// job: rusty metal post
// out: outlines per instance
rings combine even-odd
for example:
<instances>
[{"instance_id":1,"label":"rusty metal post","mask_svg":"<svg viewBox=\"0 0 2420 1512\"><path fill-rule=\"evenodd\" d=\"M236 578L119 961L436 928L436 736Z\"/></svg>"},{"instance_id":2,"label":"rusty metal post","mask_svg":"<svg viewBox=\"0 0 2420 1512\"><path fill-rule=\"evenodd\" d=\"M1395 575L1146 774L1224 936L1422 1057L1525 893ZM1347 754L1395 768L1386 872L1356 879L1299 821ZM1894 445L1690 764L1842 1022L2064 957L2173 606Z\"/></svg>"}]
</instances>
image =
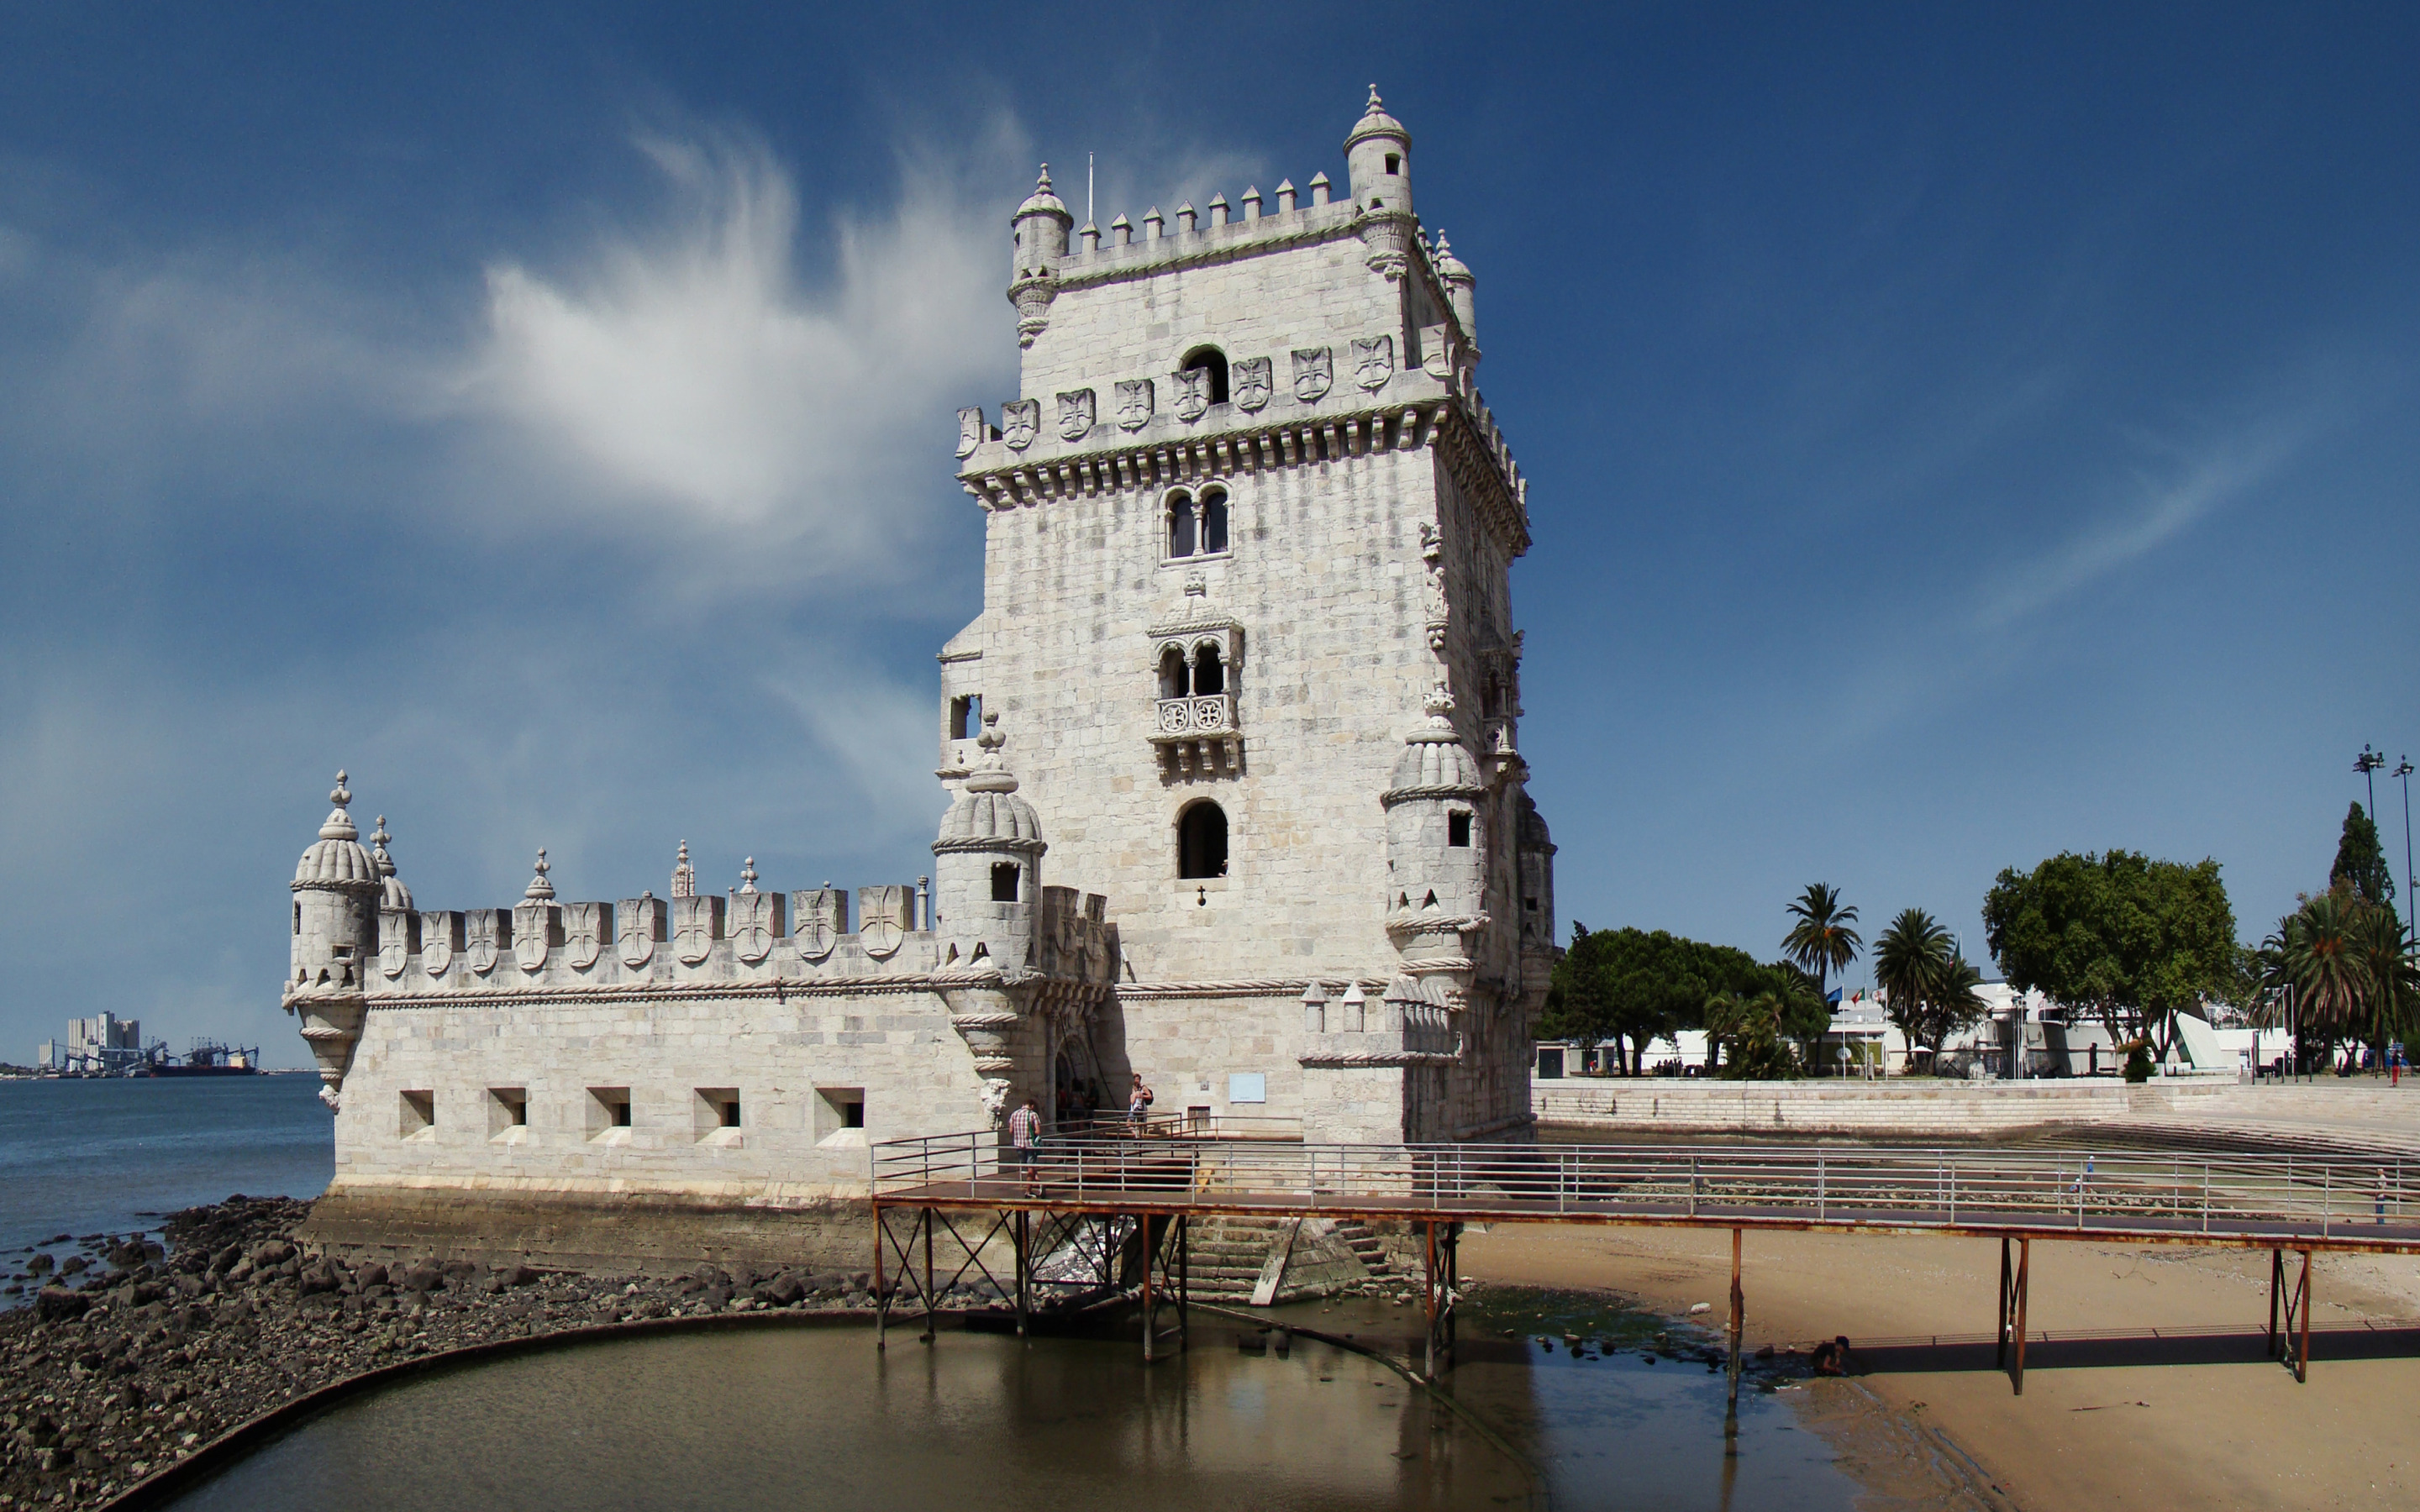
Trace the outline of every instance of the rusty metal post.
<instances>
[{"instance_id":1,"label":"rusty metal post","mask_svg":"<svg viewBox=\"0 0 2420 1512\"><path fill-rule=\"evenodd\" d=\"M937 1337L937 1300L934 1294L934 1228L935 1209L923 1209L923 1288L925 1312L925 1330L920 1340L930 1345Z\"/></svg>"},{"instance_id":2,"label":"rusty metal post","mask_svg":"<svg viewBox=\"0 0 2420 1512\"><path fill-rule=\"evenodd\" d=\"M2268 1332L2267 1336L2267 1357L2274 1361L2278 1355L2278 1332L2280 1305L2284 1291L2284 1272L2281 1250L2273 1248Z\"/></svg>"},{"instance_id":3,"label":"rusty metal post","mask_svg":"<svg viewBox=\"0 0 2420 1512\"><path fill-rule=\"evenodd\" d=\"M1178 1249L1177 1303L1180 1344L1189 1350L1189 1218L1180 1215L1175 1221L1178 1227L1177 1243Z\"/></svg>"},{"instance_id":4,"label":"rusty metal post","mask_svg":"<svg viewBox=\"0 0 2420 1512\"><path fill-rule=\"evenodd\" d=\"M1742 1277L1743 1229L1734 1227L1731 1273L1728 1395L1728 1412L1735 1423L1744 1328L1744 1292Z\"/></svg>"},{"instance_id":5,"label":"rusty metal post","mask_svg":"<svg viewBox=\"0 0 2420 1512\"><path fill-rule=\"evenodd\" d=\"M2306 1382L2309 1358L2312 1312L2313 1251L2303 1250L2303 1268L2300 1287L2301 1309L2300 1346L2297 1358L2296 1376L2298 1382Z\"/></svg>"},{"instance_id":6,"label":"rusty metal post","mask_svg":"<svg viewBox=\"0 0 2420 1512\"><path fill-rule=\"evenodd\" d=\"M1426 1262L1424 1268L1424 1304L1427 1326L1426 1335L1425 1379L1433 1384L1438 1380L1437 1341L1437 1266L1436 1225L1434 1219L1426 1223Z\"/></svg>"},{"instance_id":7,"label":"rusty metal post","mask_svg":"<svg viewBox=\"0 0 2420 1512\"><path fill-rule=\"evenodd\" d=\"M1143 1329L1142 1339L1142 1357L1146 1364L1153 1363L1156 1324L1153 1287L1153 1272L1156 1256L1150 1229L1150 1216L1143 1213L1137 1218L1141 1231L1143 1266L1141 1295Z\"/></svg>"},{"instance_id":8,"label":"rusty metal post","mask_svg":"<svg viewBox=\"0 0 2420 1512\"><path fill-rule=\"evenodd\" d=\"M2009 1237L2003 1235L2001 1241L1995 1330L1995 1368L2006 1368L2009 1320L2011 1309L2011 1284L2013 1276Z\"/></svg>"},{"instance_id":9,"label":"rusty metal post","mask_svg":"<svg viewBox=\"0 0 2420 1512\"><path fill-rule=\"evenodd\" d=\"M1016 1293L1016 1334L1020 1338L1028 1335L1030 1305L1030 1279L1032 1269L1030 1211L1017 1210L1013 1233Z\"/></svg>"},{"instance_id":10,"label":"rusty metal post","mask_svg":"<svg viewBox=\"0 0 2420 1512\"><path fill-rule=\"evenodd\" d=\"M886 1223L879 1203L873 1204L875 1223L875 1297L876 1304L876 1338L877 1351L887 1349L887 1323L890 1303L885 1279L884 1251L887 1238Z\"/></svg>"},{"instance_id":11,"label":"rusty metal post","mask_svg":"<svg viewBox=\"0 0 2420 1512\"><path fill-rule=\"evenodd\" d=\"M2022 1396L2027 1328L2027 1308L2029 1290L2030 1238L2022 1238L2018 1241L2019 1248L2016 1279L2016 1305L2014 1365L2012 1375L2013 1394Z\"/></svg>"}]
</instances>

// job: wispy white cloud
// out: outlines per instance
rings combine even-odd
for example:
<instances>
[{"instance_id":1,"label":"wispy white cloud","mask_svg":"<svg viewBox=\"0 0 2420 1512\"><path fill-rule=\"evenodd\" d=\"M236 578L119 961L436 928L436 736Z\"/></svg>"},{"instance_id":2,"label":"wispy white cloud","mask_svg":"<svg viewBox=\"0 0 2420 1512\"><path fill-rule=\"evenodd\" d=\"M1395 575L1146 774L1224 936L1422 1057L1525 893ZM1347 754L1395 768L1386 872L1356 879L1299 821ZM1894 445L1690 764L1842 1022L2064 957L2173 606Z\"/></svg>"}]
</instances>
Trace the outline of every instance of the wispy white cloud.
<instances>
[{"instance_id":1,"label":"wispy white cloud","mask_svg":"<svg viewBox=\"0 0 2420 1512\"><path fill-rule=\"evenodd\" d=\"M2133 479L2134 503L2093 522L2054 550L1986 584L1978 594L1974 624L1985 632L2002 629L2067 597L2149 554L2205 519L2273 481L2310 442L2319 427L2308 415L2277 418L2212 440L2195 451L2180 454L2164 474L2140 469Z\"/></svg>"},{"instance_id":2,"label":"wispy white cloud","mask_svg":"<svg viewBox=\"0 0 2420 1512\"><path fill-rule=\"evenodd\" d=\"M523 502L549 512L761 553L773 548L792 574L830 577L895 566L916 550L956 407L1001 378L1008 319L995 239L944 177L914 172L891 208L872 217L834 214L830 275L811 286L797 267L801 211L791 178L761 145L741 138L646 136L639 144L675 194L669 224L614 237L566 271L549 273L509 258L489 268L484 332L463 372L461 403L535 440L575 471L569 486Z\"/></svg>"}]
</instances>

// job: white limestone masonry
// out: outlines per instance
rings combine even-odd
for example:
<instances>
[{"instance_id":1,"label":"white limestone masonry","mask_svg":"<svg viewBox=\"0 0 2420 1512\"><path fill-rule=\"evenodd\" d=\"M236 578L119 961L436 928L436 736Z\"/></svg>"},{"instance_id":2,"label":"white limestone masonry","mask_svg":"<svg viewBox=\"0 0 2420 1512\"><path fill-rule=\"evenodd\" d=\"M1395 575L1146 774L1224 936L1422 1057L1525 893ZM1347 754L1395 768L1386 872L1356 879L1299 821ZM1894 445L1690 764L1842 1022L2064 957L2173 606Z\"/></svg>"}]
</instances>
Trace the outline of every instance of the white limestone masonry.
<instances>
[{"instance_id":1,"label":"white limestone masonry","mask_svg":"<svg viewBox=\"0 0 2420 1512\"><path fill-rule=\"evenodd\" d=\"M1373 1141L1499 1136L1531 1122L1529 1028L1553 957L1552 841L1526 792L1509 566L1529 545L1525 482L1478 390L1472 274L1414 214L1410 137L1373 92L1350 137L1342 196L1325 177L1238 201L1079 230L1044 177L1014 216L1010 288L1024 361L1016 397L959 412L959 476L985 526L984 610L941 651L939 776L951 795L925 879L860 889L759 890L752 859L724 896L699 896L685 844L666 898L560 901L543 852L522 900L504 908L420 911L396 876L384 825L363 846L344 790L295 877L287 989L336 1112L337 1192L361 1212L453 1194L465 1203L666 1201L783 1210L862 1197L869 1140L992 1128L1028 1095L1053 1124L1123 1101L1139 1072L1170 1111L1298 1120L1307 1138Z\"/></svg>"}]
</instances>

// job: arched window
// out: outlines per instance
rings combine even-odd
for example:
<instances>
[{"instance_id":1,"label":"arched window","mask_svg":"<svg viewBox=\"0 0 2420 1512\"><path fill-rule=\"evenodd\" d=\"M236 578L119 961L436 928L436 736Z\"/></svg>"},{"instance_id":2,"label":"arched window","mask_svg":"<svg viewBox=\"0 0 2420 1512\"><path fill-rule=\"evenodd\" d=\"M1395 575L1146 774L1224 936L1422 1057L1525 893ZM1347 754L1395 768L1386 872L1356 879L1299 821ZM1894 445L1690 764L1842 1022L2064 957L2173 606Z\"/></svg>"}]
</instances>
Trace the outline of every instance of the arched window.
<instances>
[{"instance_id":1,"label":"arched window","mask_svg":"<svg viewBox=\"0 0 2420 1512\"><path fill-rule=\"evenodd\" d=\"M1180 491L1171 496L1168 507L1168 555L1171 558L1186 558L1195 554L1197 548L1196 520L1194 503L1189 496Z\"/></svg>"},{"instance_id":2,"label":"arched window","mask_svg":"<svg viewBox=\"0 0 2420 1512\"><path fill-rule=\"evenodd\" d=\"M1159 698L1171 699L1186 696L1188 691L1187 664L1182 648L1171 645L1163 653L1159 666Z\"/></svg>"},{"instance_id":3,"label":"arched window","mask_svg":"<svg viewBox=\"0 0 2420 1512\"><path fill-rule=\"evenodd\" d=\"M1180 371L1205 370L1208 374L1208 401L1214 405L1229 403L1229 363L1223 353L1214 347L1202 347L1187 354L1180 364Z\"/></svg>"},{"instance_id":4,"label":"arched window","mask_svg":"<svg viewBox=\"0 0 2420 1512\"><path fill-rule=\"evenodd\" d=\"M1187 808L1179 818L1179 874L1182 879L1206 879L1228 874L1228 824L1222 810L1215 802L1203 801Z\"/></svg>"},{"instance_id":5,"label":"arched window","mask_svg":"<svg viewBox=\"0 0 2420 1512\"><path fill-rule=\"evenodd\" d=\"M1200 503L1199 535L1201 551L1205 554L1224 553L1228 548L1228 510L1226 494L1221 490L1212 489L1204 492Z\"/></svg>"},{"instance_id":6,"label":"arched window","mask_svg":"<svg viewBox=\"0 0 2420 1512\"><path fill-rule=\"evenodd\" d=\"M1224 692L1223 666L1217 646L1205 643L1197 649L1194 661L1191 691L1197 695L1217 695Z\"/></svg>"}]
</instances>

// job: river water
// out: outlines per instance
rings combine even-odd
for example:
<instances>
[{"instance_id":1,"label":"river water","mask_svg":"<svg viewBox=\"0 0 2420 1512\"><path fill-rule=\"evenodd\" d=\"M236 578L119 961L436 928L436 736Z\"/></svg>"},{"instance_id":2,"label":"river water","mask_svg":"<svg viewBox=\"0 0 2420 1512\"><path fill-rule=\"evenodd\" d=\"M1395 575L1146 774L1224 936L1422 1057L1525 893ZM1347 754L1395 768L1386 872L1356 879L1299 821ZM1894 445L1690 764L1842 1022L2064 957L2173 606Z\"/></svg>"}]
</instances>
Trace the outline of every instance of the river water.
<instances>
[{"instance_id":1,"label":"river water","mask_svg":"<svg viewBox=\"0 0 2420 1512\"><path fill-rule=\"evenodd\" d=\"M1750 1379L1732 1432L1725 1432L1725 1379L1702 1360L1713 1335L1595 1295L1487 1288L1472 1294L1450 1385L1461 1414L1369 1357L1298 1337L1288 1355L1237 1350L1258 1325L1195 1313L1191 1349L1146 1368L1134 1342L945 1332L929 1347L898 1329L881 1352L861 1324L644 1337L572 1348L417 1381L336 1409L261 1451L178 1504L188 1508L954 1508L1088 1507L1120 1503L1250 1509L1389 1507L1734 1508L1741 1512L1850 1512L1857 1492L1823 1439L1800 1427L1788 1381ZM334 1170L327 1116L307 1075L172 1081L0 1082L0 1254L13 1262L52 1235L154 1231L164 1213L232 1194L315 1196ZM1409 1309L1361 1300L1277 1309L1271 1320L1327 1332L1404 1358L1418 1350Z\"/></svg>"},{"instance_id":2,"label":"river water","mask_svg":"<svg viewBox=\"0 0 2420 1512\"><path fill-rule=\"evenodd\" d=\"M880 1352L864 1327L763 1330L616 1341L529 1357L411 1383L333 1411L177 1503L180 1512L246 1512L342 1506L363 1512L467 1504L492 1509L708 1507L723 1512L781 1508L1074 1508L1125 1504L1264 1512L1295 1509L1517 1507L1849 1511L1856 1490L1780 1397L1745 1389L1738 1434L1726 1450L1722 1376L1666 1359L1650 1366L1637 1351L1584 1359L1526 1340L1466 1349L1450 1380L1455 1398L1497 1431L1486 1433L1386 1366L1360 1354L1298 1337L1289 1355L1238 1352L1233 1340L1252 1327L1195 1316L1193 1349L1145 1367L1133 1342L1039 1339L945 1331L928 1347L900 1330Z\"/></svg>"},{"instance_id":3,"label":"river water","mask_svg":"<svg viewBox=\"0 0 2420 1512\"><path fill-rule=\"evenodd\" d=\"M0 1079L0 1256L15 1273L28 1250L59 1234L155 1232L166 1213L234 1195L317 1196L334 1174L332 1115L318 1100L318 1078L308 1074L264 1075L156 1079ZM0 1297L0 1306L23 1302L22 1295ZM50 1246L63 1257L72 1246Z\"/></svg>"}]
</instances>

